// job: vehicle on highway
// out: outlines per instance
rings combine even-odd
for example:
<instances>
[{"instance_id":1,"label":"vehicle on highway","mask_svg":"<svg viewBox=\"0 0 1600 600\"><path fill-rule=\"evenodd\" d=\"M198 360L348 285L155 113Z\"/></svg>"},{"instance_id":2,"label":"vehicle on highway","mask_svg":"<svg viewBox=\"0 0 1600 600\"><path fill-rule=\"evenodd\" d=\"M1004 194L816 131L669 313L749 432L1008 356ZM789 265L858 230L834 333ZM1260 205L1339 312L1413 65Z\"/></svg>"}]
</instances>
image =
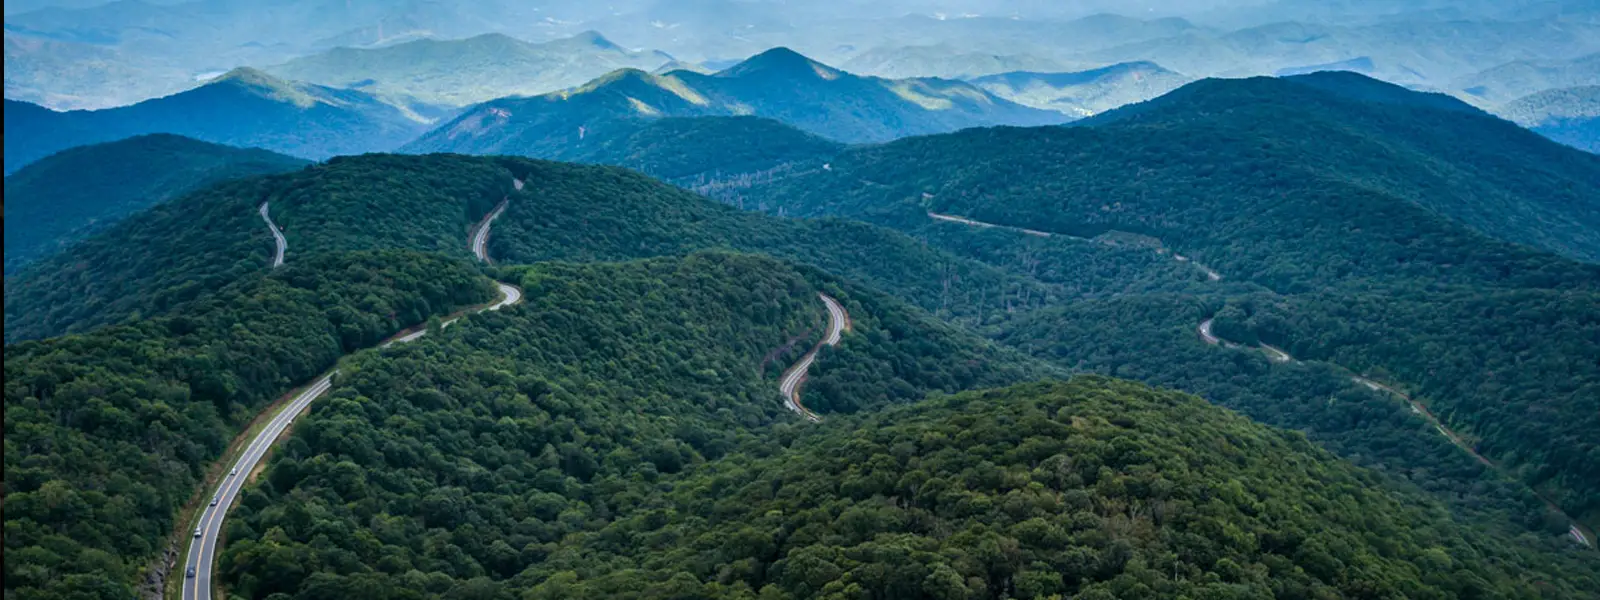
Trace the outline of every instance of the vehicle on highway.
<instances>
[{"instance_id":1,"label":"vehicle on highway","mask_svg":"<svg viewBox=\"0 0 1600 600\"><path fill-rule=\"evenodd\" d=\"M219 501L219 497L215 496L211 499L210 504L210 506L215 506L217 505Z\"/></svg>"},{"instance_id":2,"label":"vehicle on highway","mask_svg":"<svg viewBox=\"0 0 1600 600\"><path fill-rule=\"evenodd\" d=\"M189 566L186 574L186 578L194 578L196 575L196 570L194 566Z\"/></svg>"},{"instance_id":3,"label":"vehicle on highway","mask_svg":"<svg viewBox=\"0 0 1600 600\"><path fill-rule=\"evenodd\" d=\"M229 476L233 476L237 475L237 468L235 468L230 471Z\"/></svg>"},{"instance_id":4,"label":"vehicle on highway","mask_svg":"<svg viewBox=\"0 0 1600 600\"><path fill-rule=\"evenodd\" d=\"M197 527L195 531L194 532L194 537L198 538L202 536L202 531L200 527Z\"/></svg>"}]
</instances>

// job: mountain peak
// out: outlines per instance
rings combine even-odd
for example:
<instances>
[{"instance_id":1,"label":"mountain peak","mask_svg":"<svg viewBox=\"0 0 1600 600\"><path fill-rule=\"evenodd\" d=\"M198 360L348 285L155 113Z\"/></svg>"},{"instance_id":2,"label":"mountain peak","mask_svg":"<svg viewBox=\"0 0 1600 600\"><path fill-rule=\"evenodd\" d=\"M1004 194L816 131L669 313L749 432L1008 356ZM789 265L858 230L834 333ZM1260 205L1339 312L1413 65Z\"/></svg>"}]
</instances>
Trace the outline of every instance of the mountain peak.
<instances>
[{"instance_id":1,"label":"mountain peak","mask_svg":"<svg viewBox=\"0 0 1600 600\"><path fill-rule=\"evenodd\" d=\"M237 67L195 89L206 90L237 89L246 93L289 103L305 108L317 103L317 99L301 87L290 81L279 78L252 67Z\"/></svg>"},{"instance_id":2,"label":"mountain peak","mask_svg":"<svg viewBox=\"0 0 1600 600\"><path fill-rule=\"evenodd\" d=\"M279 79L256 68L241 65L211 80L208 84L222 83L233 81L248 85L264 85L269 86L283 82Z\"/></svg>"},{"instance_id":3,"label":"mountain peak","mask_svg":"<svg viewBox=\"0 0 1600 600\"><path fill-rule=\"evenodd\" d=\"M736 65L718 73L717 76L743 76L761 73L772 73L792 75L820 76L826 79L836 79L842 72L815 61L787 47L778 46L756 55Z\"/></svg>"},{"instance_id":4,"label":"mountain peak","mask_svg":"<svg viewBox=\"0 0 1600 600\"><path fill-rule=\"evenodd\" d=\"M586 30L570 38L576 42L580 42L601 49L622 51L624 49L608 39L596 30Z\"/></svg>"}]
</instances>

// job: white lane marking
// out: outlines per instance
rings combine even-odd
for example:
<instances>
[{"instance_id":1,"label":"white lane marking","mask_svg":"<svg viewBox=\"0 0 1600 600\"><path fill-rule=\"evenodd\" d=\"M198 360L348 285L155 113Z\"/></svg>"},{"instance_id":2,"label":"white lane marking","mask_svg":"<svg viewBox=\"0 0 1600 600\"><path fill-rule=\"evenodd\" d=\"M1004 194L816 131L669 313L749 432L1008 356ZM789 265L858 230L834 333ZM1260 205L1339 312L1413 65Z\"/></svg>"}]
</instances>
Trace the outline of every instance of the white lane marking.
<instances>
[{"instance_id":1,"label":"white lane marking","mask_svg":"<svg viewBox=\"0 0 1600 600\"><path fill-rule=\"evenodd\" d=\"M221 528L227 512L243 487L243 483L276 439L311 402L331 389L331 379L338 371L334 370L304 391L268 423L261 433L253 440L225 478L216 495L219 500L216 506L207 506L201 520L201 536L191 542L188 564L197 571L192 583L185 585L183 597L188 600L208 600L210 596L210 582L211 568Z\"/></svg>"},{"instance_id":2,"label":"white lane marking","mask_svg":"<svg viewBox=\"0 0 1600 600\"><path fill-rule=\"evenodd\" d=\"M275 268L283 265L285 260L285 254L287 245L286 240L279 229L272 220L269 215L269 202L263 202L259 208L259 213L268 226L275 239L276 250L274 259L271 266Z\"/></svg>"}]
</instances>

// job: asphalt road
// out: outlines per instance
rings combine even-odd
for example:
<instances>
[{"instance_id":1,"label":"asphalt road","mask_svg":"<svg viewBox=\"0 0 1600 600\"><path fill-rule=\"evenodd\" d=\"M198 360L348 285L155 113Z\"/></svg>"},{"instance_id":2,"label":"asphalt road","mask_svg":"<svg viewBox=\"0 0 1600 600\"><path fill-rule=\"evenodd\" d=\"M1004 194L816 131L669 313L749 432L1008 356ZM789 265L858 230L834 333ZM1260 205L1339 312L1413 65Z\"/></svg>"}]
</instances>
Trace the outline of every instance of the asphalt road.
<instances>
[{"instance_id":1,"label":"asphalt road","mask_svg":"<svg viewBox=\"0 0 1600 600\"><path fill-rule=\"evenodd\" d=\"M1214 322L1214 318L1203 321L1198 327L1198 331L1203 340L1208 344L1213 345L1221 345L1222 341L1214 335L1212 330Z\"/></svg>"},{"instance_id":2,"label":"asphalt road","mask_svg":"<svg viewBox=\"0 0 1600 600\"><path fill-rule=\"evenodd\" d=\"M956 223L983 228L991 228L1009 230L1039 237L1053 237L1058 236L1085 242L1095 242L1093 239L1041 231L1023 228L983 222L957 216L941 214L928 211L927 216L935 220ZM1220 281L1222 278L1221 274L1182 255L1173 254L1174 259L1179 262L1188 263L1204 273L1210 281ZM1166 250L1158 250L1164 253Z\"/></svg>"},{"instance_id":3,"label":"asphalt road","mask_svg":"<svg viewBox=\"0 0 1600 600\"><path fill-rule=\"evenodd\" d=\"M1492 470L1500 471L1499 467L1478 452L1457 434L1445 426L1429 409L1406 394L1389 386L1358 375L1350 374L1351 381L1374 391L1386 393L1403 400L1409 407L1412 413L1422 417L1450 442ZM1214 319L1208 319L1199 324L1198 331L1202 339L1209 344L1231 348L1238 347L1215 336L1212 330ZM1262 343L1261 347L1274 362L1286 363L1296 361L1293 357L1277 348ZM1592 547L1592 543L1575 523L1569 526L1569 535L1580 544ZM1565 515L1557 505L1540 496L1551 509ZM1516 479L1507 473L1507 478ZM1570 522L1576 522L1568 517Z\"/></svg>"},{"instance_id":4,"label":"asphalt road","mask_svg":"<svg viewBox=\"0 0 1600 600\"><path fill-rule=\"evenodd\" d=\"M298 415L304 411L312 402L330 389L335 371L324 376L299 394L262 429L221 482L213 497L215 501L203 509L183 570L185 578L182 595L183 600L211 600L213 566L226 513L241 492L246 479L272 446ZM486 240L490 224L505 210L505 201L479 225L471 241L472 251L481 260L486 260ZM521 301L523 293L514 286L496 282L501 294L500 300L478 312L498 310ZM273 266L283 265L286 240L268 215L268 203L262 203L260 213L271 229L277 242L277 250ZM412 341L427 335L426 328L387 341L383 346ZM841 310L831 298L824 297L830 311ZM840 335L835 331L830 333L831 343L837 343ZM522 189L522 181L514 180L517 189ZM454 318L445 322L446 327L459 319Z\"/></svg>"},{"instance_id":5,"label":"asphalt road","mask_svg":"<svg viewBox=\"0 0 1600 600\"><path fill-rule=\"evenodd\" d=\"M311 402L331 388L331 378L336 371L321 378L294 398L287 407L272 419L246 449L214 494L215 503L206 507L202 513L197 536L193 537L184 569L185 575L182 597L186 600L206 600L210 599L212 567L226 512L241 492L245 479L265 455L274 441ZM187 576L192 571L195 577Z\"/></svg>"},{"instance_id":6,"label":"asphalt road","mask_svg":"<svg viewBox=\"0 0 1600 600\"><path fill-rule=\"evenodd\" d=\"M509 202L508 196L476 227L470 243L471 252L481 261L488 262L486 245L492 222L503 214ZM513 179L514 187L519 191L523 189L523 181Z\"/></svg>"},{"instance_id":7,"label":"asphalt road","mask_svg":"<svg viewBox=\"0 0 1600 600\"><path fill-rule=\"evenodd\" d=\"M495 282L501 294L500 300L481 311L494 311L521 301L521 292L518 288L499 282ZM395 338L382 344L382 348L395 344L413 341L426 335L428 329L424 328ZM455 323L460 318L452 318L441 323L441 329Z\"/></svg>"},{"instance_id":8,"label":"asphalt road","mask_svg":"<svg viewBox=\"0 0 1600 600\"><path fill-rule=\"evenodd\" d=\"M824 294L819 294L829 313L829 328L824 340L804 356L784 374L780 381L780 391L784 398L786 407L813 422L821 421L819 417L804 407L800 400L799 391L809 369L823 345L836 346L842 338L842 334L848 323L848 314L836 300Z\"/></svg>"},{"instance_id":9,"label":"asphalt road","mask_svg":"<svg viewBox=\"0 0 1600 600\"><path fill-rule=\"evenodd\" d=\"M263 202L259 210L261 216L267 224L275 239L276 247L275 256L271 266L275 268L284 264L287 242L280 230L271 219L269 215L267 202Z\"/></svg>"}]
</instances>

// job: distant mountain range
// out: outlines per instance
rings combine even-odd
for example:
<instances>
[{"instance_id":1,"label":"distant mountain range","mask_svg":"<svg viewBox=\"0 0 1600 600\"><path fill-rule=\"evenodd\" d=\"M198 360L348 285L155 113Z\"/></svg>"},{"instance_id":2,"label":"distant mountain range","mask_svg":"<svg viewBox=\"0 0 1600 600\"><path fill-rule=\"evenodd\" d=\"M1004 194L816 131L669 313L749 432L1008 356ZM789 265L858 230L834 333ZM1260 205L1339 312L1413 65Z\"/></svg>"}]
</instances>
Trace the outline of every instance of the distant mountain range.
<instances>
[{"instance_id":1,"label":"distant mountain range","mask_svg":"<svg viewBox=\"0 0 1600 600\"><path fill-rule=\"evenodd\" d=\"M1458 79L1450 84L1450 89L1459 91L1462 98L1482 106L1498 106L1536 92L1553 89L1600 85L1600 52L1569 60L1520 60L1504 64Z\"/></svg>"},{"instance_id":2,"label":"distant mountain range","mask_svg":"<svg viewBox=\"0 0 1600 600\"><path fill-rule=\"evenodd\" d=\"M5 171L9 173L30 162L69 147L114 140L149 133L172 133L219 144L262 148L307 159L394 149L429 128L427 117L381 101L367 93L285 81L253 69L239 68L190 91L114 109L58 112L21 102L6 99L4 115Z\"/></svg>"},{"instance_id":3,"label":"distant mountain range","mask_svg":"<svg viewBox=\"0 0 1600 600\"><path fill-rule=\"evenodd\" d=\"M886 48L875 48L854 56L840 65L842 69L855 73L889 78L934 77L965 79L998 73L1017 71L1068 71L1068 66L1055 60L1024 54L995 54L963 51L951 44Z\"/></svg>"},{"instance_id":4,"label":"distant mountain range","mask_svg":"<svg viewBox=\"0 0 1600 600\"><path fill-rule=\"evenodd\" d=\"M568 146L584 143L588 137L636 120L671 117L752 115L779 120L816 135L844 142L879 142L912 135L946 132L969 127L995 125L1040 125L1064 122L1065 116L1005 101L967 83L936 79L884 79L858 76L821 64L786 48L777 47L710 76L683 70L656 76L639 70L620 70L573 90L527 98L507 98L481 104L403 148L409 152L505 153L547 157L562 154Z\"/></svg>"},{"instance_id":5,"label":"distant mountain range","mask_svg":"<svg viewBox=\"0 0 1600 600\"><path fill-rule=\"evenodd\" d=\"M1495 112L1503 116L1559 142L1600 155L1600 86L1583 86L1571 88L1549 90L1524 97L1502 107Z\"/></svg>"},{"instance_id":6,"label":"distant mountain range","mask_svg":"<svg viewBox=\"0 0 1600 600\"><path fill-rule=\"evenodd\" d=\"M999 97L1028 106L1057 111L1075 117L1089 116L1128 104L1156 98L1187 83L1192 79L1148 62L1118 64L1088 71L1065 73L1011 72L976 78L969 82Z\"/></svg>"},{"instance_id":7,"label":"distant mountain range","mask_svg":"<svg viewBox=\"0 0 1600 600\"><path fill-rule=\"evenodd\" d=\"M372 49L338 48L263 69L267 72L287 79L359 90L400 101L452 106L464 106L502 97L535 95L572 87L619 68L656 69L672 61L672 56L657 52L632 52L613 43L594 31L537 45L500 34L487 34L459 40L418 40Z\"/></svg>"},{"instance_id":8,"label":"distant mountain range","mask_svg":"<svg viewBox=\"0 0 1600 600\"><path fill-rule=\"evenodd\" d=\"M1146 60L1194 76L1241 76L1292 73L1333 68L1357 71L1399 84L1448 89L1457 80L1490 66L1521 60L1559 60L1600 51L1600 21L1560 14L1525 20L1444 20L1410 19L1402 15L1372 23L1341 25L1301 22L1281 22L1228 32L1191 29L1170 37L1129 43L1067 56L1068 59L1102 64Z\"/></svg>"},{"instance_id":9,"label":"distant mountain range","mask_svg":"<svg viewBox=\"0 0 1600 600\"><path fill-rule=\"evenodd\" d=\"M3 180L6 212L4 260L7 272L68 246L132 214L220 180L299 169L310 162L263 150L235 148L167 134L154 134L69 149L30 164Z\"/></svg>"}]
</instances>

